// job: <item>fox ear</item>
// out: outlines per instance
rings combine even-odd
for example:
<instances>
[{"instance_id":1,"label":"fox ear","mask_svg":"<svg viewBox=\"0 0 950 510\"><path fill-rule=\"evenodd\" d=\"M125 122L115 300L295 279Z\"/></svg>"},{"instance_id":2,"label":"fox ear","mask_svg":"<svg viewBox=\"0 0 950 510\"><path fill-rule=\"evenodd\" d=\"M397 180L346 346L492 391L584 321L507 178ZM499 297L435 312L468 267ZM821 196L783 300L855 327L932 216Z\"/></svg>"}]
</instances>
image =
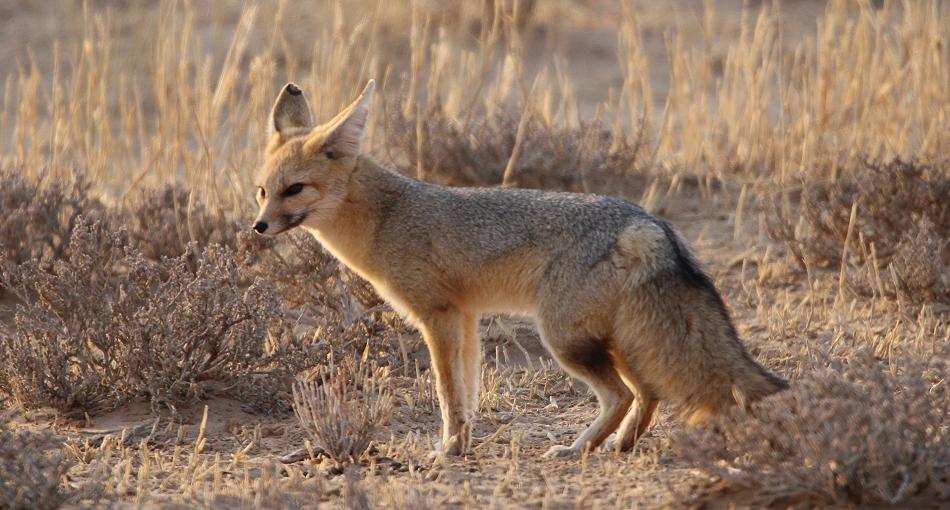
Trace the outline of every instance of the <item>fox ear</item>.
<instances>
[{"instance_id":1,"label":"fox ear","mask_svg":"<svg viewBox=\"0 0 950 510\"><path fill-rule=\"evenodd\" d=\"M323 127L315 130L306 143L305 148L310 151L323 153L330 159L337 159L343 157L354 157L360 154L363 135L367 124L369 109L375 87L375 82L371 78L358 98Z\"/></svg>"},{"instance_id":2,"label":"fox ear","mask_svg":"<svg viewBox=\"0 0 950 510\"><path fill-rule=\"evenodd\" d=\"M273 138L275 134L279 134L284 139L307 132L313 125L313 121L310 109L301 89L293 83L288 83L281 91L273 107L268 124L268 139Z\"/></svg>"}]
</instances>

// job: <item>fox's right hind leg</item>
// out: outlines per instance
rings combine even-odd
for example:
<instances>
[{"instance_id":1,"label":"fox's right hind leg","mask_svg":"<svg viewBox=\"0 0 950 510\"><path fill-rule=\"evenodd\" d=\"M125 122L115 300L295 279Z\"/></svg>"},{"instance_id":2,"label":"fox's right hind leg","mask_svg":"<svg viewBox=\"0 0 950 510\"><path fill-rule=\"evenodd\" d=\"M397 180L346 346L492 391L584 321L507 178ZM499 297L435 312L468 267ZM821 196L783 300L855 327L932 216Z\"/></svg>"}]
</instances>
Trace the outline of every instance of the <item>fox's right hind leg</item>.
<instances>
[{"instance_id":1,"label":"fox's right hind leg","mask_svg":"<svg viewBox=\"0 0 950 510\"><path fill-rule=\"evenodd\" d=\"M651 389L647 387L631 369L627 360L615 356L614 363L624 382L635 395L635 401L624 418L617 433L616 440L607 445L607 450L629 451L649 428L659 401Z\"/></svg>"},{"instance_id":2,"label":"fox's right hind leg","mask_svg":"<svg viewBox=\"0 0 950 510\"><path fill-rule=\"evenodd\" d=\"M596 395L601 409L600 415L570 446L556 445L545 453L545 457L564 457L575 456L586 449L593 449L602 444L607 437L617 429L633 402L633 394L626 385L615 368L605 340L593 339L584 339L564 343L556 341L546 342L555 358L565 370L588 385Z\"/></svg>"},{"instance_id":3,"label":"fox's right hind leg","mask_svg":"<svg viewBox=\"0 0 950 510\"><path fill-rule=\"evenodd\" d=\"M627 414L624 418L617 433L616 442L610 445L610 450L617 449L623 452L628 451L633 448L639 438L646 433L650 426L655 411L659 401L653 398L638 395L635 402L631 407Z\"/></svg>"}]
</instances>

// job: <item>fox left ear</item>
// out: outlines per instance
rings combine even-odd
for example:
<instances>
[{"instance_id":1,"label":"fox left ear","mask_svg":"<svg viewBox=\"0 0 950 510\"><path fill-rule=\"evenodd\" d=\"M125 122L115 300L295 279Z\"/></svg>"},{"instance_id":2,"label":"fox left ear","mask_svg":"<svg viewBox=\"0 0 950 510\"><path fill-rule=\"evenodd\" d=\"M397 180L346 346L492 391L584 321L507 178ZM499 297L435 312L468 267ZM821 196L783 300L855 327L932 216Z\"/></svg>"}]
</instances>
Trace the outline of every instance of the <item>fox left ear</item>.
<instances>
[{"instance_id":1,"label":"fox left ear","mask_svg":"<svg viewBox=\"0 0 950 510\"><path fill-rule=\"evenodd\" d=\"M288 83L281 91L273 107L268 124L268 139L272 139L275 134L279 134L286 139L307 132L313 125L312 115L308 103L299 87L293 83Z\"/></svg>"},{"instance_id":2,"label":"fox left ear","mask_svg":"<svg viewBox=\"0 0 950 510\"><path fill-rule=\"evenodd\" d=\"M344 157L355 157L361 153L362 140L367 123L370 105L375 87L375 81L370 79L361 94L355 101L336 116L322 128L315 129L305 144L305 150L324 153L329 159L338 159Z\"/></svg>"}]
</instances>

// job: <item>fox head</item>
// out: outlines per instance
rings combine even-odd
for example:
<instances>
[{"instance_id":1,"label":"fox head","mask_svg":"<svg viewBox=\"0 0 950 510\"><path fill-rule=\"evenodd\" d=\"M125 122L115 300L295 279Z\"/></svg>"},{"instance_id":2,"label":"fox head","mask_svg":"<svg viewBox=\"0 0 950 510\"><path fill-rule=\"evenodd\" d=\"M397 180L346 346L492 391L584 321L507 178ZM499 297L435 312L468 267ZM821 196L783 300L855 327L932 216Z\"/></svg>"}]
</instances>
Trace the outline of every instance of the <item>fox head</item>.
<instances>
[{"instance_id":1,"label":"fox head","mask_svg":"<svg viewBox=\"0 0 950 510\"><path fill-rule=\"evenodd\" d=\"M350 105L324 125L315 127L308 103L299 87L292 83L287 84L279 94L271 113L268 126L269 143L266 150L264 163L257 181L256 197L260 210L252 228L259 234L275 235L300 225L317 228L332 217L346 196L346 184L361 152L361 142L366 125L375 82L370 79L361 95Z\"/></svg>"}]
</instances>

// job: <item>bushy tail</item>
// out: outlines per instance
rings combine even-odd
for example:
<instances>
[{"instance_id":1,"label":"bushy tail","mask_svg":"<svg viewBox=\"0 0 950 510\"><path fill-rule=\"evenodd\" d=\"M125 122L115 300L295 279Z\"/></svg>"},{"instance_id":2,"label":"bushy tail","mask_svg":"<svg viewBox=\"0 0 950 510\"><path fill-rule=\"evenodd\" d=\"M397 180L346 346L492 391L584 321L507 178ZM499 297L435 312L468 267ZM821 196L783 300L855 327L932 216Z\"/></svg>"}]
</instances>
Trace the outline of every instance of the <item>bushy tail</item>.
<instances>
[{"instance_id":1,"label":"bushy tail","mask_svg":"<svg viewBox=\"0 0 950 510\"><path fill-rule=\"evenodd\" d=\"M710 308L720 315L718 322L721 326L719 348L732 352L728 359L733 360L729 369L733 378L732 397L743 406L790 387L786 380L770 372L753 359L740 340L722 298L711 279L694 257L683 239L666 221L658 220L671 245L678 273L686 285L701 293Z\"/></svg>"},{"instance_id":2,"label":"bushy tail","mask_svg":"<svg viewBox=\"0 0 950 510\"><path fill-rule=\"evenodd\" d=\"M753 360L743 348L746 360L749 366L749 370L755 373L750 377L746 377L741 380L737 380L733 389L734 397L739 405L746 405L778 392L789 388L788 382L784 379L772 373Z\"/></svg>"}]
</instances>

